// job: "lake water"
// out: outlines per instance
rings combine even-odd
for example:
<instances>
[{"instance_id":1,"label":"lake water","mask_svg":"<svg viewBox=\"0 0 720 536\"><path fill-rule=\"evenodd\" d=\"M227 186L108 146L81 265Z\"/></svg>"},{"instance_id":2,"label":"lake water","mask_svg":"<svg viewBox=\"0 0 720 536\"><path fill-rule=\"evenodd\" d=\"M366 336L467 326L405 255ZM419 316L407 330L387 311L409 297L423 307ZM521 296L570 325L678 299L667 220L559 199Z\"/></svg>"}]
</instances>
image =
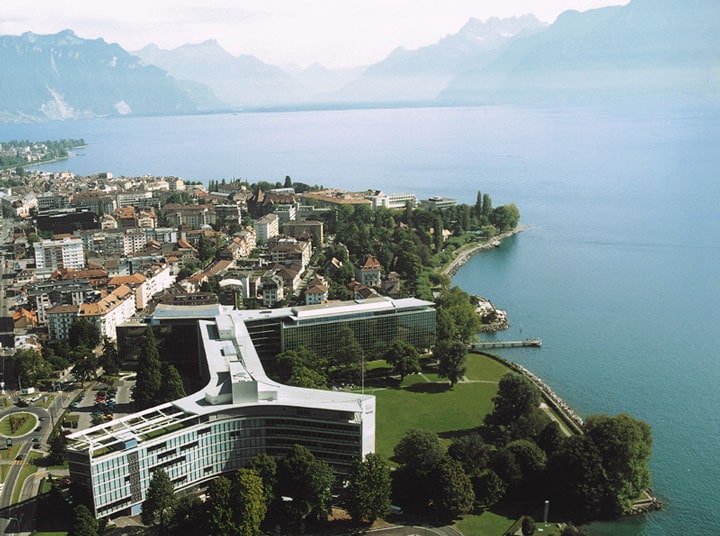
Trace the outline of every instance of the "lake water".
<instances>
[{"instance_id":1,"label":"lake water","mask_svg":"<svg viewBox=\"0 0 720 536\"><path fill-rule=\"evenodd\" d=\"M531 110L504 108L450 108L436 109L370 110L109 119L33 125L0 125L0 140L83 137L89 145L70 160L43 166L43 170L71 170L81 175L108 170L115 175L177 175L187 180L234 179L282 181L287 174L297 181L356 190L375 188L391 193L412 192L422 199L437 194L473 204L477 190L491 194L495 205L515 202L530 229L468 262L453 280L465 290L488 297L508 311L512 327L497 338L542 337L542 350L508 350L504 354L542 376L579 414L627 412L652 424L655 443L651 465L654 489L668 507L661 512L620 522L593 525L592 534L650 535L712 533L720 524L716 503L720 497L720 362L720 186L719 113L684 109L636 112Z\"/></svg>"}]
</instances>

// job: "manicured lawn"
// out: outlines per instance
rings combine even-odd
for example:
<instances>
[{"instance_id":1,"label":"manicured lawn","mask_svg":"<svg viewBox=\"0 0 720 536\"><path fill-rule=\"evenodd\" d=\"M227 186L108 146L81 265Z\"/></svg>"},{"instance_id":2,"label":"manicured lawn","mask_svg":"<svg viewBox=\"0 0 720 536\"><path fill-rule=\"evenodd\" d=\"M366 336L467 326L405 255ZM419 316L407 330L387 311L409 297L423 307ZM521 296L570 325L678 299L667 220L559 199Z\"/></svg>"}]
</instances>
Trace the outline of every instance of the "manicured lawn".
<instances>
[{"instance_id":1,"label":"manicured lawn","mask_svg":"<svg viewBox=\"0 0 720 536\"><path fill-rule=\"evenodd\" d=\"M468 515L456 521L454 525L463 535L476 535L501 536L515 523L516 519L511 519L489 511L487 511L480 515Z\"/></svg>"},{"instance_id":2,"label":"manicured lawn","mask_svg":"<svg viewBox=\"0 0 720 536\"><path fill-rule=\"evenodd\" d=\"M492 410L492 398L497 394L497 382L504 373L508 372L507 368L492 359L476 354L469 354L467 377L470 382L457 384L451 391L445 380L438 378L436 374L411 375L405 378L401 388L374 389L366 387L366 393L375 395L377 399L376 420L376 451L387 458L392 456L394 447L406 431L415 428L436 432L446 439L459 432L472 430L480 425L484 416Z\"/></svg>"},{"instance_id":3,"label":"manicured lawn","mask_svg":"<svg viewBox=\"0 0 720 536\"><path fill-rule=\"evenodd\" d=\"M0 433L6 436L15 437L25 435L35 428L38 421L34 414L26 412L18 412L7 415L0 420ZM24 422L19 429L14 432L11 431L10 417L20 417L24 418Z\"/></svg>"},{"instance_id":4,"label":"manicured lawn","mask_svg":"<svg viewBox=\"0 0 720 536\"><path fill-rule=\"evenodd\" d=\"M27 463L22 466L13 491L12 500L12 505L18 502L24 481L28 478L33 476L36 471L37 473L37 466Z\"/></svg>"}]
</instances>

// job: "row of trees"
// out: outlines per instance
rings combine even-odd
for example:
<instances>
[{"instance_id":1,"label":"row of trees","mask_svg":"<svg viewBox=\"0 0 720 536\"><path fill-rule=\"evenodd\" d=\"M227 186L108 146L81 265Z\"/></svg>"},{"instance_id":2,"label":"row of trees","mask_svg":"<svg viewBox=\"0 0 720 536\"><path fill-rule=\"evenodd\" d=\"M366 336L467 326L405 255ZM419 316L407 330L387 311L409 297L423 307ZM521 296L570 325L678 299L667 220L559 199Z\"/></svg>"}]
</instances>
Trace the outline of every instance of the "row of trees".
<instances>
[{"instance_id":1,"label":"row of trees","mask_svg":"<svg viewBox=\"0 0 720 536\"><path fill-rule=\"evenodd\" d=\"M376 519L387 514L390 507L391 481L389 464L378 455L370 454L364 459L355 462L346 481L339 486L329 465L319 460L305 447L296 444L285 456L277 459L264 454L253 457L245 468L240 469L230 478L223 476L214 479L208 487L207 499L204 503L192 496L176 497L169 477L162 468L154 472L143 504L142 519L145 524L158 526L160 533L185 534L214 534L248 536L259 534L262 526L273 529L280 525L284 533L301 533L307 527L319 525L327 519L331 509L334 491L341 489L340 500L354 521L361 523L371 523Z\"/></svg>"},{"instance_id":2,"label":"row of trees","mask_svg":"<svg viewBox=\"0 0 720 536\"><path fill-rule=\"evenodd\" d=\"M0 145L4 154L0 154L0 169L5 169L29 164L26 155L22 152L25 148L31 147L32 155L39 159L35 163L53 160L59 158L64 158L68 156L68 150L74 148L84 146L85 144L84 139L64 139L55 141L49 140L42 142L33 142L26 140L15 140L7 142L2 142ZM13 148L21 151L21 154L15 155L9 154L8 150Z\"/></svg>"},{"instance_id":3,"label":"row of trees","mask_svg":"<svg viewBox=\"0 0 720 536\"><path fill-rule=\"evenodd\" d=\"M164 402L169 402L186 396L182 378L176 367L171 364L161 363L160 356L152 326L147 326L141 349L138 358L136 383L133 387L132 395L137 409L142 410Z\"/></svg>"}]
</instances>

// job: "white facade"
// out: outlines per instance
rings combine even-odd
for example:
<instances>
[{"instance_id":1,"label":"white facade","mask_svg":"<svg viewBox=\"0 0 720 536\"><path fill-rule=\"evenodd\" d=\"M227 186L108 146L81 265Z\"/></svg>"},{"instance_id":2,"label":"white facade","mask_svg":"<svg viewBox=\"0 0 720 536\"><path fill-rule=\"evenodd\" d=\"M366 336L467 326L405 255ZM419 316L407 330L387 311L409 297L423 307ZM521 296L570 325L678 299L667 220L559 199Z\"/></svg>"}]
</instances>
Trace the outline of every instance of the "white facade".
<instances>
[{"instance_id":1,"label":"white facade","mask_svg":"<svg viewBox=\"0 0 720 536\"><path fill-rule=\"evenodd\" d=\"M34 244L36 268L46 268L57 269L62 268L83 269L85 265L84 250L82 240L78 238L64 238L61 240L43 240Z\"/></svg>"},{"instance_id":2,"label":"white facade","mask_svg":"<svg viewBox=\"0 0 720 536\"><path fill-rule=\"evenodd\" d=\"M273 214L268 214L254 223L254 227L257 241L265 243L271 238L276 237L279 233L279 219L277 215Z\"/></svg>"},{"instance_id":3,"label":"white facade","mask_svg":"<svg viewBox=\"0 0 720 536\"><path fill-rule=\"evenodd\" d=\"M375 450L375 397L363 394L315 390L286 386L270 380L266 375L242 318L235 312L221 312L213 321L198 321L205 375L208 382L203 389L184 398L68 435L68 457L72 482L86 491L92 499L91 509L95 517L139 513L155 468L163 467L177 491L197 487L222 474L232 473L258 454L285 455L296 443L305 446L319 459L329 464L337 474L346 475L354 461Z\"/></svg>"}]
</instances>

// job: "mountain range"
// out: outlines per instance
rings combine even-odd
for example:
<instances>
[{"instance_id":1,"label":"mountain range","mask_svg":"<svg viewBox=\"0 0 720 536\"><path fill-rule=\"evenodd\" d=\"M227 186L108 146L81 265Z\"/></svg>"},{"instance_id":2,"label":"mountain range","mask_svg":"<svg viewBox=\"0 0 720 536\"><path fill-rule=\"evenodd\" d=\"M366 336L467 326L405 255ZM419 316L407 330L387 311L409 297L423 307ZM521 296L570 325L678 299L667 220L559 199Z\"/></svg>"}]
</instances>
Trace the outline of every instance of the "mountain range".
<instances>
[{"instance_id":1,"label":"mountain range","mask_svg":"<svg viewBox=\"0 0 720 536\"><path fill-rule=\"evenodd\" d=\"M54 35L36 35L28 31L20 36L0 36L0 121L35 121L134 114L182 114L273 107L316 107L533 103L583 103L632 98L680 98L720 102L720 3L715 0L632 0L629 4L581 12L566 11L551 25L543 24L531 15L504 19L470 20L457 32L432 45L413 50L399 48L375 65L335 71L316 64L304 69L279 68L247 55L233 56L213 40L165 51L153 44L132 53L102 39L86 40L67 30Z\"/></svg>"}]
</instances>

